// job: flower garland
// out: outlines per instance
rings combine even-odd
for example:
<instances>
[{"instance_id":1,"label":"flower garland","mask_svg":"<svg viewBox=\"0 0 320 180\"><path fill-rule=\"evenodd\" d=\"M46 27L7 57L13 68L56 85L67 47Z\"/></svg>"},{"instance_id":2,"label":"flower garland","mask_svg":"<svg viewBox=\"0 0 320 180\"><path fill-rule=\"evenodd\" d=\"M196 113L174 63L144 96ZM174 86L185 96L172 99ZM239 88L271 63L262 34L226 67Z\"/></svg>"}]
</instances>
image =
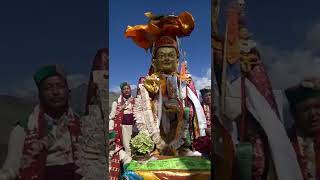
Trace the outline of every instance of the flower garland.
<instances>
[{"instance_id":1,"label":"flower garland","mask_svg":"<svg viewBox=\"0 0 320 180\"><path fill-rule=\"evenodd\" d=\"M157 144L163 141L160 136L160 130L158 126L157 125L158 120L157 115L153 113L152 109L151 102L148 91L147 90L142 84L139 84L139 87L141 95L138 96L135 101L135 105L133 109L133 113L135 118L137 127L139 131L144 132L150 135L151 135L153 141Z\"/></svg>"}]
</instances>

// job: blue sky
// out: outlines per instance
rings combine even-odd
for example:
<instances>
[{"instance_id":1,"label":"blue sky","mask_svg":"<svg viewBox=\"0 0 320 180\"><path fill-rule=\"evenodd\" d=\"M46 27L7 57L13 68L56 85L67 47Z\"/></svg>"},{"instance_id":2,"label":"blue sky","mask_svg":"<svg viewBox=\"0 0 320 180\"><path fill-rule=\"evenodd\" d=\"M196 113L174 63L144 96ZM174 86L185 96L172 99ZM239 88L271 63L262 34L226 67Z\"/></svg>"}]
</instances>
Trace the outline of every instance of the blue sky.
<instances>
[{"instance_id":1,"label":"blue sky","mask_svg":"<svg viewBox=\"0 0 320 180\"><path fill-rule=\"evenodd\" d=\"M315 23L318 23L320 19L319 6L320 8L320 1L316 0L300 1L302 0L281 0L279 1L275 0L263 1L249 0L245 0L247 4L247 14L249 26L255 37L257 39L263 43L272 46L276 48L285 49L292 49L299 48L304 46L303 41L305 40L305 36L309 29L313 27Z\"/></svg>"},{"instance_id":2,"label":"blue sky","mask_svg":"<svg viewBox=\"0 0 320 180\"><path fill-rule=\"evenodd\" d=\"M199 79L207 76L211 63L211 42L210 38L211 14L211 1L209 0L196 1L192 0L177 0L173 1L169 0L163 0L159 1L155 0L139 0L135 1L127 0L109 1L109 28L110 65L110 89L114 91L119 89L118 87L121 82L126 81L136 85L139 77L146 75L150 66L151 60L150 53L146 53L145 50L135 45L131 39L125 38L124 33L128 25L132 25L145 24L148 19L144 15L144 13L150 11L156 14L164 14L173 13L177 15L183 11L188 11L192 13L194 17L196 25L194 30L189 37L181 38L182 46L187 53L187 57L190 73Z\"/></svg>"},{"instance_id":3,"label":"blue sky","mask_svg":"<svg viewBox=\"0 0 320 180\"><path fill-rule=\"evenodd\" d=\"M13 94L24 91L34 90L34 84L32 81L32 75L42 65L55 63L62 64L65 68L68 74L72 75L73 79L79 83L86 82L92 62L97 50L107 46L108 38L108 3L104 0L96 0L92 1L82 0L65 0L46 1L40 0L24 1L11 0L13 1L2 1L0 7L0 57L1 61L0 72L0 94Z\"/></svg>"}]
</instances>

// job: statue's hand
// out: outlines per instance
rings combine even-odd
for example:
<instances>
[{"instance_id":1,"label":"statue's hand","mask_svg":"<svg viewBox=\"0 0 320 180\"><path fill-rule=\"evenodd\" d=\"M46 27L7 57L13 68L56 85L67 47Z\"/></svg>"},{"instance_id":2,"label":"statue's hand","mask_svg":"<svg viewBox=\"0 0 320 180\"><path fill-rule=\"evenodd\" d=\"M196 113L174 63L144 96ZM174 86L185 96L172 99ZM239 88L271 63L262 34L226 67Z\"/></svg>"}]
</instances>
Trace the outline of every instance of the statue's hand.
<instances>
[{"instance_id":1,"label":"statue's hand","mask_svg":"<svg viewBox=\"0 0 320 180\"><path fill-rule=\"evenodd\" d=\"M168 112L180 112L180 106L178 100L174 99L171 99L169 100L165 102L164 101L165 111Z\"/></svg>"},{"instance_id":2,"label":"statue's hand","mask_svg":"<svg viewBox=\"0 0 320 180\"><path fill-rule=\"evenodd\" d=\"M152 74L151 76L147 76L144 82L144 85L145 87L148 91L149 92L153 94L159 93L158 92L160 88L160 79L156 76L158 75Z\"/></svg>"},{"instance_id":3,"label":"statue's hand","mask_svg":"<svg viewBox=\"0 0 320 180\"><path fill-rule=\"evenodd\" d=\"M159 149L160 150L164 148L165 145L166 147L166 144L162 138L161 137L159 132L154 134L153 133L152 139L153 141L156 145L156 149Z\"/></svg>"},{"instance_id":4,"label":"statue's hand","mask_svg":"<svg viewBox=\"0 0 320 180\"><path fill-rule=\"evenodd\" d=\"M165 149L168 145L162 140L160 142L156 144L156 148L159 150L161 150Z\"/></svg>"}]
</instances>

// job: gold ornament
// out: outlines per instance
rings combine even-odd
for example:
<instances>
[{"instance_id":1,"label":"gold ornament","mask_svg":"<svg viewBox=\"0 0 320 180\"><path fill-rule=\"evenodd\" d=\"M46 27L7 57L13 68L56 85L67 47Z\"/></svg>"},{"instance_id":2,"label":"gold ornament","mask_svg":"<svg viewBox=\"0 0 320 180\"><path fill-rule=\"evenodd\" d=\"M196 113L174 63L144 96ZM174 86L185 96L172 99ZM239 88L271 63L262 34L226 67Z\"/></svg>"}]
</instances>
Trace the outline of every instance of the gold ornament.
<instances>
[{"instance_id":1,"label":"gold ornament","mask_svg":"<svg viewBox=\"0 0 320 180\"><path fill-rule=\"evenodd\" d=\"M243 72L247 73L251 71L253 67L253 66L258 64L257 59L258 59L257 55L251 53L249 54L244 53L242 54L241 55L241 68Z\"/></svg>"},{"instance_id":2,"label":"gold ornament","mask_svg":"<svg viewBox=\"0 0 320 180\"><path fill-rule=\"evenodd\" d=\"M147 76L144 82L144 87L147 89L149 93L154 94L158 93L158 92L160 88L160 81L159 77L155 74L150 75L152 76Z\"/></svg>"}]
</instances>

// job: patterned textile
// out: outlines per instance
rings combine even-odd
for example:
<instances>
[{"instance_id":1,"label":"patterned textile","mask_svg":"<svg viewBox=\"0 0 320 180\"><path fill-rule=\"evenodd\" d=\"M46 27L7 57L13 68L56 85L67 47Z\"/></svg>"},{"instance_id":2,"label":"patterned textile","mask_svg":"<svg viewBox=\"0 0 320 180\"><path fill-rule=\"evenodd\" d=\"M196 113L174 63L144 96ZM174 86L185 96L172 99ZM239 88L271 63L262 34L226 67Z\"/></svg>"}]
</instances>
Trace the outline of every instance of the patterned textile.
<instances>
[{"instance_id":1,"label":"patterned textile","mask_svg":"<svg viewBox=\"0 0 320 180\"><path fill-rule=\"evenodd\" d=\"M127 178L133 177L139 179L149 180L156 179L187 179L210 179L211 173L211 162L207 159L192 157L177 157L175 158L171 157L159 156L159 160L150 161L145 164L140 164L136 161L131 161L128 166L126 166L123 176Z\"/></svg>"},{"instance_id":2,"label":"patterned textile","mask_svg":"<svg viewBox=\"0 0 320 180\"><path fill-rule=\"evenodd\" d=\"M203 105L204 112L206 117L207 123L207 128L211 128L211 121L212 123L211 118L211 107L208 105Z\"/></svg>"},{"instance_id":3,"label":"patterned textile","mask_svg":"<svg viewBox=\"0 0 320 180\"><path fill-rule=\"evenodd\" d=\"M46 164L46 160L48 153L46 149L42 147L48 146L47 139L49 125L44 120L44 113L38 105L30 116L27 123L21 123L25 125L26 133L24 145L23 156L24 159L22 168L20 170L20 174L18 179L23 180L29 180L33 179L38 180L44 180L45 170ZM74 115L70 109L68 115L69 123L68 121L67 127L70 133L72 147L73 159L76 160L76 157L74 156L75 148L75 144L80 134L80 121L78 117ZM39 146L43 148L36 148ZM42 144L40 145L39 142Z\"/></svg>"},{"instance_id":4,"label":"patterned textile","mask_svg":"<svg viewBox=\"0 0 320 180\"><path fill-rule=\"evenodd\" d=\"M123 101L122 101L117 105L116 114L116 119L114 125L114 131L116 134L115 142L116 146L115 148L117 149L121 149L122 147L122 139L121 141L122 135L121 124L123 116L124 113L122 109ZM110 180L115 180L119 179L120 173L120 158L119 151L113 155L110 166L111 166L109 173Z\"/></svg>"},{"instance_id":5,"label":"patterned textile","mask_svg":"<svg viewBox=\"0 0 320 180\"><path fill-rule=\"evenodd\" d=\"M292 142L295 149L300 166L304 180L315 180L320 178L320 159L319 154L320 138L309 139L307 138L303 138L299 136L295 135L292 139Z\"/></svg>"},{"instance_id":6,"label":"patterned textile","mask_svg":"<svg viewBox=\"0 0 320 180\"><path fill-rule=\"evenodd\" d=\"M253 157L252 178L255 180L257 180L262 179L264 174L263 174L265 170L266 154L264 151L264 148L262 139L259 134L255 134L257 135L251 138L251 139L253 146Z\"/></svg>"},{"instance_id":7,"label":"patterned textile","mask_svg":"<svg viewBox=\"0 0 320 180\"><path fill-rule=\"evenodd\" d=\"M105 129L106 123L102 118L101 110L99 105L89 105L89 111L88 115L82 116L81 119L82 126L81 129L82 134L80 139L79 137L79 149L77 154L79 158L76 164L79 168L77 172L83 176L82 180L105 179L107 178L108 169L107 164L108 158L107 160L106 141L106 136L105 138L106 133ZM112 134L110 139L108 140L112 139Z\"/></svg>"},{"instance_id":8,"label":"patterned textile","mask_svg":"<svg viewBox=\"0 0 320 180\"><path fill-rule=\"evenodd\" d=\"M255 86L257 89L268 102L273 110L275 111L279 118L280 116L274 96L272 89L271 83L269 79L265 68L263 64L257 51L255 53L257 54L259 58L258 60L259 64L254 67L249 73L247 77Z\"/></svg>"}]
</instances>

